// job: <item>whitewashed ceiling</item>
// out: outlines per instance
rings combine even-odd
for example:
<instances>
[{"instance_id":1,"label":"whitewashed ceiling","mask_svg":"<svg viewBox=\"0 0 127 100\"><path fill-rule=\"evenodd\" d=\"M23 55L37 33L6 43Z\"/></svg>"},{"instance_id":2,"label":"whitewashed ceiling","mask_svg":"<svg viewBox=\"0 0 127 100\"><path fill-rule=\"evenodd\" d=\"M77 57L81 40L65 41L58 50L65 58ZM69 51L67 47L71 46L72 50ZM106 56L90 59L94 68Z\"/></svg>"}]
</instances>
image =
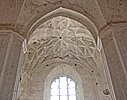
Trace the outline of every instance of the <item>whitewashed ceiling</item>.
<instances>
[{"instance_id":1,"label":"whitewashed ceiling","mask_svg":"<svg viewBox=\"0 0 127 100\"><path fill-rule=\"evenodd\" d=\"M54 18L47 21L37 28L31 37L28 43L27 47L27 51L24 56L23 68L23 72L26 71L30 72L30 69L32 72L32 70L46 62L50 62L54 60L57 60L58 62L62 60L67 61L68 59L72 61L79 61L77 62L82 63L86 66L92 67L93 66L97 66L97 60L96 62L97 55L99 51L96 45L95 41L93 37L87 28L81 24L69 18L61 16L57 16L59 17L54 17Z\"/></svg>"}]
</instances>

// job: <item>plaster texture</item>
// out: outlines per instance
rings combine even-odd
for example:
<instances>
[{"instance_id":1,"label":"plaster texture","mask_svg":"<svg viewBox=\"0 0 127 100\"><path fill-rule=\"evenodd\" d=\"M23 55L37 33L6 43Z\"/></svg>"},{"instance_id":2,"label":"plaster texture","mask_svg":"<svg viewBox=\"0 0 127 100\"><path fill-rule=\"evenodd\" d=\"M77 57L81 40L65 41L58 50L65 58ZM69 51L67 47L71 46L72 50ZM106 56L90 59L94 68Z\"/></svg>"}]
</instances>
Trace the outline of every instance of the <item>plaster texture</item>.
<instances>
[{"instance_id":1,"label":"plaster texture","mask_svg":"<svg viewBox=\"0 0 127 100\"><path fill-rule=\"evenodd\" d=\"M51 79L48 76L52 75L55 79L55 72L59 74L57 75L64 74L70 75L70 77L75 76L71 71L66 69L70 69L77 73L76 76L79 76L82 82L79 87L82 87L81 95L77 94L78 98L82 98L85 100L127 100L127 61L126 63L127 55L127 40L126 42L127 34L127 0L0 0L0 100L40 100L45 99L44 95L50 93L44 92L48 89L44 87L51 84L45 84L46 80ZM60 71L58 73L55 69ZM18 99L17 96L17 91L18 93Z\"/></svg>"}]
</instances>

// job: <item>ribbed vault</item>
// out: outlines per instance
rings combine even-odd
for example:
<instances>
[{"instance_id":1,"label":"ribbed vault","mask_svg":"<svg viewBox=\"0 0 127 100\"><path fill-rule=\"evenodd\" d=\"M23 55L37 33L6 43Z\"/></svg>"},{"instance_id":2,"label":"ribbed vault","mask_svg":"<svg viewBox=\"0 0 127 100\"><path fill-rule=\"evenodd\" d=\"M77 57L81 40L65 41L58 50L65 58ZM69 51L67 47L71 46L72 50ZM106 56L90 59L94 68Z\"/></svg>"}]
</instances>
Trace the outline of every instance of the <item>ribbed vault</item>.
<instances>
[{"instance_id":1,"label":"ribbed vault","mask_svg":"<svg viewBox=\"0 0 127 100\"><path fill-rule=\"evenodd\" d=\"M93 37L87 28L81 24L69 18L61 16L57 16L59 17L56 17L47 21L37 28L31 37L28 43L27 48L27 52L25 55L25 59L26 63L24 63L24 67L28 69L30 68L32 70L39 66L45 62L50 62L54 60L60 61L63 60L65 61L70 60L73 62L74 61L79 61L77 62L82 63L86 66L92 66L89 64L94 64L96 67L96 56L99 51L96 45L95 41Z\"/></svg>"},{"instance_id":2,"label":"ribbed vault","mask_svg":"<svg viewBox=\"0 0 127 100\"><path fill-rule=\"evenodd\" d=\"M94 40L91 34L87 29L87 28L82 25L79 23L71 19L64 17L61 16L54 18L48 21L42 25L34 32L33 36L30 40L29 43L29 47L32 48L38 52L38 55L44 55L48 57L48 56L52 57L56 57L65 58L66 56L70 57L75 56L77 59L81 57L85 58L87 57L91 57L94 55L96 47ZM48 52L45 52L46 51Z\"/></svg>"},{"instance_id":3,"label":"ribbed vault","mask_svg":"<svg viewBox=\"0 0 127 100\"><path fill-rule=\"evenodd\" d=\"M74 20L67 17L59 16L51 19L47 21L38 27L34 32L29 39L27 46L27 50L26 50L24 55L23 66L21 74L21 79L19 91L19 97L23 97L23 100L27 100L32 94L32 97L34 93L32 91L36 90L36 88L43 88L44 86L44 81L51 70L51 68L52 68L66 64L70 66L79 66L81 67L75 67L77 71L81 76L83 80L83 84L90 84L90 88L85 86L83 87L88 91L86 98L91 98L91 99L88 100L93 100L92 98L99 98L99 94L95 96L96 93L92 92L93 91L98 91L95 87L96 81L106 77L103 76L104 72L100 72L103 70L100 53L98 48L92 35L87 28L78 22ZM106 84L105 80L100 83L103 87L100 86L99 88L101 92L99 93L103 93L102 89L103 90L106 86ZM100 76L93 75L96 74L100 74ZM43 89L39 90L39 91L43 92ZM96 72L93 74L94 70ZM25 99L24 97L29 97ZM103 95L102 98L104 98ZM43 94L42 92L41 95ZM32 100L34 99L29 99ZM107 100L109 99L104 99Z\"/></svg>"}]
</instances>

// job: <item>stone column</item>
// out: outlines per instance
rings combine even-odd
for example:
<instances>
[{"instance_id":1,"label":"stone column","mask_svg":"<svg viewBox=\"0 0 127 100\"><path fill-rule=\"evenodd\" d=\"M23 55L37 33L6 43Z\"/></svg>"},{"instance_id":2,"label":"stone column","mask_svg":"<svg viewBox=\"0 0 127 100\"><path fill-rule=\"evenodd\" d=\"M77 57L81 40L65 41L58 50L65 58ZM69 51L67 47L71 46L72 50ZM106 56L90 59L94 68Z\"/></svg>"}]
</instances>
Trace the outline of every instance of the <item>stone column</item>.
<instances>
[{"instance_id":1,"label":"stone column","mask_svg":"<svg viewBox=\"0 0 127 100\"><path fill-rule=\"evenodd\" d=\"M125 23L120 23L122 24L115 23L117 24L113 24L108 26L104 29L102 30L104 31L100 32L100 36L102 43L104 52L107 65L108 68L107 69L106 73L109 72L111 80L111 84L113 88L112 94L113 100L127 100L127 24Z\"/></svg>"},{"instance_id":2,"label":"stone column","mask_svg":"<svg viewBox=\"0 0 127 100\"><path fill-rule=\"evenodd\" d=\"M10 31L0 31L0 100L12 100L13 96L15 93L17 89L13 89L16 87L15 83L19 84L16 81L17 74L20 74L19 72L17 73L17 72L19 68L17 67L21 67L18 65L20 65L20 61L22 52L22 46L23 40L22 36L21 36L18 34L14 32Z\"/></svg>"}]
</instances>

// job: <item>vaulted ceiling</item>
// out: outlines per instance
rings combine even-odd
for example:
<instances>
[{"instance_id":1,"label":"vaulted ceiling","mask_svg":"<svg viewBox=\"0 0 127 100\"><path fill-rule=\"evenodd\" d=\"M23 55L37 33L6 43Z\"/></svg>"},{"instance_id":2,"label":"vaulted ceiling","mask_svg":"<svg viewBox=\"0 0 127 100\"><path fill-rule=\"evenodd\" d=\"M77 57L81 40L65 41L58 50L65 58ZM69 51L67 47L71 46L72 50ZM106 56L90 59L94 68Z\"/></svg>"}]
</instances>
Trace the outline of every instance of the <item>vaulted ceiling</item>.
<instances>
[{"instance_id":1,"label":"vaulted ceiling","mask_svg":"<svg viewBox=\"0 0 127 100\"><path fill-rule=\"evenodd\" d=\"M66 17L65 17L60 16L56 17L47 21L35 30L28 43L26 53L24 57L25 57L23 68L26 71L30 71L31 69L31 72L38 67L47 62L51 62L50 63L54 60L56 60L56 62L61 62L61 60L66 61L70 60L71 62L76 61L90 67L92 65L96 66L97 64L96 59L99 52L99 48L98 48L94 39L92 35L86 27L79 23L71 19ZM88 64L92 63L91 64L91 65Z\"/></svg>"},{"instance_id":2,"label":"vaulted ceiling","mask_svg":"<svg viewBox=\"0 0 127 100\"><path fill-rule=\"evenodd\" d=\"M19 90L18 97L21 100L26 100L29 98L31 99L29 100L33 100L33 98L38 98L37 95L40 95L40 100L43 98L44 88L44 83L48 74L49 74L52 69L59 66L59 68L63 69L63 65L64 66L68 65L71 68L75 69L80 75L82 79L85 91L89 91L88 93L88 96L84 96L89 100L94 100L89 98L94 98L98 96L102 94L99 98L105 98L105 100L109 100L110 96L106 97L103 93L104 88L107 88L107 85L103 71L103 66L100 53L99 46L97 45L93 36L90 32L85 26L78 22L70 18L61 16L56 16L58 17L52 17L54 18L48 20L39 26L33 33L29 39L28 42L24 56L22 68L21 73L21 77ZM101 79L102 80L98 82L100 85L99 86L99 90L95 90L99 92L101 93L96 96L95 97L95 91L94 92L94 93L89 93L93 91L94 90L94 86L97 82L96 82L96 80L100 80ZM66 72L70 68L67 68ZM68 73L72 74L74 73L70 72ZM40 93L36 92L40 90Z\"/></svg>"},{"instance_id":3,"label":"vaulted ceiling","mask_svg":"<svg viewBox=\"0 0 127 100\"><path fill-rule=\"evenodd\" d=\"M22 72L22 82L21 80L22 85L20 89L22 94L23 93L27 86L27 82L29 83L30 76L34 72L36 68L42 66L42 68L48 68L44 66L51 64L52 64L53 61L55 66L56 65L60 62L75 64L80 64L83 66L83 70L86 66L90 71L91 74L92 72L96 70L97 75L92 75L98 78L98 80L102 80L103 78L105 79L103 75L100 75L101 70L103 70L102 66L103 66L100 55L99 46L97 45L93 35L92 35L90 30L85 26L81 24L81 19L80 23L77 21L70 18L66 17L66 13L64 17L62 15L63 11L60 15L53 15L53 17L46 19L45 22L41 23L39 27L33 28L33 34L29 36L29 31L31 28L39 19L53 11L61 7L64 8L72 10L81 14L85 16L93 22L99 33L105 27L110 24L115 23L127 23L127 1L125 0L0 0L0 30L11 30L16 32L28 39L28 43L26 52L24 55L23 65ZM103 85L107 83L104 81L99 81L101 84L99 88L100 88L100 93L101 95L103 89ZM81 71L80 69L79 73L85 76L84 74L85 70ZM43 73L45 73L45 70L43 70ZM79 19L79 17L76 18ZM21 89L23 88L24 90Z\"/></svg>"},{"instance_id":4,"label":"vaulted ceiling","mask_svg":"<svg viewBox=\"0 0 127 100\"><path fill-rule=\"evenodd\" d=\"M127 8L126 10L127 5L127 1L125 0L84 0L0 0L0 17L1 15L0 22L0 29L7 29L12 30L17 32L25 37L29 29L33 24L35 22L40 18L46 14L60 7L67 8L78 12L88 17L96 26L99 31L101 31L102 28L111 23L116 23L127 22Z\"/></svg>"}]
</instances>

